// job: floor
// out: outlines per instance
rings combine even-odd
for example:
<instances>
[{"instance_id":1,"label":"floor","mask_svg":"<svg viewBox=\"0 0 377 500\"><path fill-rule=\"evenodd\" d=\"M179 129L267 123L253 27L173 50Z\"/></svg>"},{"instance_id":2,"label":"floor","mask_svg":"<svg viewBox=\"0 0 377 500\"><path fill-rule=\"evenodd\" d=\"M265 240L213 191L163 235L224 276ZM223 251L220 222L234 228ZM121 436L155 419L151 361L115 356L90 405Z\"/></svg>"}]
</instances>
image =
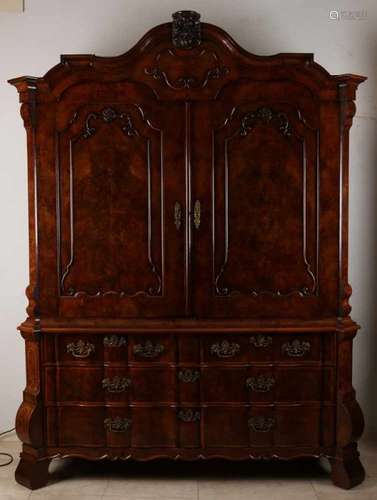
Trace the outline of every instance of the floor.
<instances>
[{"instance_id":1,"label":"floor","mask_svg":"<svg viewBox=\"0 0 377 500\"><path fill-rule=\"evenodd\" d=\"M17 484L14 479L14 471L17 464L20 444L14 433L0 438L0 450L13 454L15 461L7 467L0 467L0 500L22 500L26 499L43 500L121 500L300 500L377 500L377 443L361 442L360 449L367 476L364 483L350 491L341 490L333 486L326 472L327 462L320 467L317 461L308 460L295 462L265 462L239 463L217 462L186 464L168 461L150 463L108 462L97 463L78 460L54 460L50 467L51 480L48 486L32 492Z\"/></svg>"}]
</instances>

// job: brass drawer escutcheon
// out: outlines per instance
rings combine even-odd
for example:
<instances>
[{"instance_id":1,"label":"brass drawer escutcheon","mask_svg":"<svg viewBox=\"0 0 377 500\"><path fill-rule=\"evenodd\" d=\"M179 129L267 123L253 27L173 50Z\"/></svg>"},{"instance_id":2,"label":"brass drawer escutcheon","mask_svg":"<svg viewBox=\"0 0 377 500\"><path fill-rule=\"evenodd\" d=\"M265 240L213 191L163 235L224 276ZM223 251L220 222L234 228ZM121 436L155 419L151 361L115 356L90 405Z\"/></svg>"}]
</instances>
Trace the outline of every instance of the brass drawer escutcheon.
<instances>
[{"instance_id":1,"label":"brass drawer escutcheon","mask_svg":"<svg viewBox=\"0 0 377 500\"><path fill-rule=\"evenodd\" d=\"M189 423L200 421L200 411L195 411L191 409L183 409L178 412L178 417L182 422Z\"/></svg>"},{"instance_id":2,"label":"brass drawer escutcheon","mask_svg":"<svg viewBox=\"0 0 377 500\"><path fill-rule=\"evenodd\" d=\"M260 335L253 336L250 338L250 342L254 347L259 348L266 348L272 345L272 337L270 336L259 334Z\"/></svg>"},{"instance_id":3,"label":"brass drawer escutcheon","mask_svg":"<svg viewBox=\"0 0 377 500\"><path fill-rule=\"evenodd\" d=\"M178 372L178 379L183 382L186 383L193 383L197 381L200 377L200 372L197 370L185 369Z\"/></svg>"},{"instance_id":4,"label":"brass drawer escutcheon","mask_svg":"<svg viewBox=\"0 0 377 500\"><path fill-rule=\"evenodd\" d=\"M248 419L248 427L255 432L268 432L272 430L272 429L275 425L275 419L271 417L257 416L255 416Z\"/></svg>"},{"instance_id":5,"label":"brass drawer escutcheon","mask_svg":"<svg viewBox=\"0 0 377 500\"><path fill-rule=\"evenodd\" d=\"M250 389L255 392L266 392L270 391L275 384L275 379L271 376L266 376L261 374L256 377L251 377L247 378L246 383L246 387Z\"/></svg>"},{"instance_id":6,"label":"brass drawer escutcheon","mask_svg":"<svg viewBox=\"0 0 377 500\"><path fill-rule=\"evenodd\" d=\"M134 353L140 356L148 358L153 358L157 357L163 353L165 349L163 345L159 344L155 344L149 340L148 340L143 344L136 344L133 349Z\"/></svg>"},{"instance_id":7,"label":"brass drawer escutcheon","mask_svg":"<svg viewBox=\"0 0 377 500\"><path fill-rule=\"evenodd\" d=\"M180 203L178 202L176 202L174 206L174 223L177 230L178 232L181 227L182 223L182 208Z\"/></svg>"},{"instance_id":8,"label":"brass drawer escutcheon","mask_svg":"<svg viewBox=\"0 0 377 500\"><path fill-rule=\"evenodd\" d=\"M90 356L95 350L95 346L91 343L87 341L87 342L84 341L80 339L76 343L74 342L67 344L66 348L68 353L71 353L73 357L78 358L86 358Z\"/></svg>"},{"instance_id":9,"label":"brass drawer escutcheon","mask_svg":"<svg viewBox=\"0 0 377 500\"><path fill-rule=\"evenodd\" d=\"M120 393L125 391L130 387L131 383L131 379L126 377L123 377L115 376L111 379L112 378L106 378L102 380L102 386L104 390L105 388L108 392L115 393Z\"/></svg>"},{"instance_id":10,"label":"brass drawer escutcheon","mask_svg":"<svg viewBox=\"0 0 377 500\"><path fill-rule=\"evenodd\" d=\"M103 341L103 344L108 347L117 347L126 346L127 342L126 338L122 336L114 335L110 335L112 336L106 336Z\"/></svg>"},{"instance_id":11,"label":"brass drawer escutcheon","mask_svg":"<svg viewBox=\"0 0 377 500\"><path fill-rule=\"evenodd\" d=\"M131 419L119 417L114 417L116 418L106 418L104 421L104 426L107 431L110 432L122 433L127 431L131 425L132 421Z\"/></svg>"},{"instance_id":12,"label":"brass drawer escutcheon","mask_svg":"<svg viewBox=\"0 0 377 500\"><path fill-rule=\"evenodd\" d=\"M195 204L194 205L194 212L193 217L194 225L197 230L200 228L201 220L201 204L199 200L196 200Z\"/></svg>"},{"instance_id":13,"label":"brass drawer escutcheon","mask_svg":"<svg viewBox=\"0 0 377 500\"><path fill-rule=\"evenodd\" d=\"M301 341L297 339L296 339L291 342L286 343L282 345L282 352L286 354L291 357L302 357L309 352L310 352L311 346L310 342L306 341Z\"/></svg>"},{"instance_id":14,"label":"brass drawer escutcheon","mask_svg":"<svg viewBox=\"0 0 377 500\"><path fill-rule=\"evenodd\" d=\"M212 355L216 355L221 358L226 358L235 356L236 354L240 352L240 345L236 343L232 343L227 340L223 340L223 341L216 343L212 344L210 348L210 351Z\"/></svg>"}]
</instances>

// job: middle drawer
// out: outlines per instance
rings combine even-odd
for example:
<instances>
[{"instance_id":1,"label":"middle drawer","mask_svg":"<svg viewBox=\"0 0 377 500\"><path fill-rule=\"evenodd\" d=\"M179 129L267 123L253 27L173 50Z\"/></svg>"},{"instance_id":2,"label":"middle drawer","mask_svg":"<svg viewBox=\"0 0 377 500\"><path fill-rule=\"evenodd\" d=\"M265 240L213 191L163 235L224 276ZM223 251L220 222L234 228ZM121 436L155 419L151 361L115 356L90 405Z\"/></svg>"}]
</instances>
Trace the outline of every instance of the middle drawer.
<instances>
[{"instance_id":1,"label":"middle drawer","mask_svg":"<svg viewBox=\"0 0 377 500\"><path fill-rule=\"evenodd\" d=\"M281 366L277 365L240 367L230 366L217 367L209 365L189 369L172 366L151 366L147 368L137 366L113 367L109 366L99 367L45 367L45 401L47 405L57 402L66 403L92 402L97 403L113 402L130 403L216 403L279 402L332 401L334 397L334 370L330 367L300 366Z\"/></svg>"},{"instance_id":2,"label":"middle drawer","mask_svg":"<svg viewBox=\"0 0 377 500\"><path fill-rule=\"evenodd\" d=\"M122 402L127 404L131 402L174 402L176 398L176 371L174 367L151 366L147 368L131 367L58 367L45 367L45 404L52 404L56 402L67 402L71 403L86 402Z\"/></svg>"}]
</instances>

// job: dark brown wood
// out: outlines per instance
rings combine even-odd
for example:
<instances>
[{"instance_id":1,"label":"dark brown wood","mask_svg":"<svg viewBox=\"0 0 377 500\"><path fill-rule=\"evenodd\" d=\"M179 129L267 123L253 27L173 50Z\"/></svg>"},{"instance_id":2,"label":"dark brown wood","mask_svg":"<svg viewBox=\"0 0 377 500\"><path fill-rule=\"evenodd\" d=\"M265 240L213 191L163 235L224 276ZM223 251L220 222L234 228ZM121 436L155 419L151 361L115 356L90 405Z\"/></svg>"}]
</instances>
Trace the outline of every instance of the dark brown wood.
<instances>
[{"instance_id":1,"label":"dark brown wood","mask_svg":"<svg viewBox=\"0 0 377 500\"><path fill-rule=\"evenodd\" d=\"M245 52L222 29L200 22L198 13L176 12L173 22L154 27L128 53L108 59L91 55L67 55L42 78L22 77L9 81L19 92L28 145L30 264L27 318L19 327L26 344L27 383L15 426L24 447L15 480L33 490L47 483L49 459L56 456L147 460L164 457L186 460L220 457L231 459L317 457L329 457L334 484L347 489L363 481L364 473L358 457L357 442L363 431L363 418L352 387L352 341L359 327L350 317L348 270L348 147L356 88L366 78L355 75L331 75L314 61L312 54L280 54L265 58Z\"/></svg>"},{"instance_id":2,"label":"dark brown wood","mask_svg":"<svg viewBox=\"0 0 377 500\"><path fill-rule=\"evenodd\" d=\"M23 452L16 470L15 475L17 482L30 489L33 490L40 488L46 485L48 481L48 468L51 460L46 458L38 459L35 457Z\"/></svg>"}]
</instances>

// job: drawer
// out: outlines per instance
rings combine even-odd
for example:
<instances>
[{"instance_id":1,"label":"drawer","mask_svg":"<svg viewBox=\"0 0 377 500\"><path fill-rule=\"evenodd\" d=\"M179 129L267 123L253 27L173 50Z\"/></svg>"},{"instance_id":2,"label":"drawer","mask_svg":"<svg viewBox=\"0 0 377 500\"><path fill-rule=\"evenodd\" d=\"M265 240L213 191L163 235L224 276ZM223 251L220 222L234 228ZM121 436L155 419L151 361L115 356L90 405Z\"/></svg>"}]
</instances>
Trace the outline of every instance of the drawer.
<instances>
[{"instance_id":1,"label":"drawer","mask_svg":"<svg viewBox=\"0 0 377 500\"><path fill-rule=\"evenodd\" d=\"M68 366L60 367L45 367L45 400L46 404L52 404L55 402L75 403L86 402L123 402L128 403L130 395L131 385L131 379L127 368L114 367L108 366L100 367L74 367Z\"/></svg>"},{"instance_id":2,"label":"drawer","mask_svg":"<svg viewBox=\"0 0 377 500\"><path fill-rule=\"evenodd\" d=\"M308 366L283 366L275 365L243 367L225 366L221 367L207 366L202 367L200 376L201 398L202 403L239 402L288 402L333 401L335 384L333 369Z\"/></svg>"},{"instance_id":3,"label":"drawer","mask_svg":"<svg viewBox=\"0 0 377 500\"><path fill-rule=\"evenodd\" d=\"M254 334L249 337L250 359L253 362L293 362L320 361L322 348L321 335L309 334L266 334Z\"/></svg>"},{"instance_id":4,"label":"drawer","mask_svg":"<svg viewBox=\"0 0 377 500\"><path fill-rule=\"evenodd\" d=\"M321 411L319 407L305 406L278 407L273 405L267 406L242 406L230 408L229 407L213 406L203 408L204 419L203 428L205 446L218 448L231 447L277 447L281 446L316 447L323 445L330 446L334 439L334 429L333 408L327 406L321 417ZM322 421L322 428L326 428L326 433L322 436L320 430Z\"/></svg>"},{"instance_id":5,"label":"drawer","mask_svg":"<svg viewBox=\"0 0 377 500\"><path fill-rule=\"evenodd\" d=\"M128 340L125 335L109 334L102 334L92 335L88 334L66 335L67 334L51 335L44 335L44 358L46 362L72 363L79 363L110 362L122 362L127 363L128 357Z\"/></svg>"},{"instance_id":6,"label":"drawer","mask_svg":"<svg viewBox=\"0 0 377 500\"><path fill-rule=\"evenodd\" d=\"M256 333L248 335L239 335L225 334L221 336L209 336L203 337L202 344L202 360L204 363L221 362L236 362L245 363L268 362L296 363L315 362L321 361L331 363L335 361L335 337L331 334L302 334Z\"/></svg>"},{"instance_id":7,"label":"drawer","mask_svg":"<svg viewBox=\"0 0 377 500\"><path fill-rule=\"evenodd\" d=\"M175 362L177 358L176 339L173 335L139 335L130 337L129 354L131 361L136 362L152 363L155 362Z\"/></svg>"},{"instance_id":8,"label":"drawer","mask_svg":"<svg viewBox=\"0 0 377 500\"><path fill-rule=\"evenodd\" d=\"M133 422L130 409L126 407L108 408L102 407L68 406L54 408L52 407L47 409L46 414L47 437L49 446L73 446L102 447L106 446L113 447L129 447Z\"/></svg>"},{"instance_id":9,"label":"drawer","mask_svg":"<svg viewBox=\"0 0 377 500\"><path fill-rule=\"evenodd\" d=\"M50 338L46 335L46 343L54 342L55 359L46 359L46 361L55 361L59 363L84 363L103 362L104 358L103 339L103 335L98 335L80 334L74 335L58 334ZM44 351L52 354L50 349Z\"/></svg>"},{"instance_id":10,"label":"drawer","mask_svg":"<svg viewBox=\"0 0 377 500\"><path fill-rule=\"evenodd\" d=\"M252 402L317 402L321 401L330 402L334 400L335 380L334 369L309 366L286 366L272 365L268 367L260 366L252 366L248 371L246 382L248 394L248 400Z\"/></svg>"}]
</instances>

